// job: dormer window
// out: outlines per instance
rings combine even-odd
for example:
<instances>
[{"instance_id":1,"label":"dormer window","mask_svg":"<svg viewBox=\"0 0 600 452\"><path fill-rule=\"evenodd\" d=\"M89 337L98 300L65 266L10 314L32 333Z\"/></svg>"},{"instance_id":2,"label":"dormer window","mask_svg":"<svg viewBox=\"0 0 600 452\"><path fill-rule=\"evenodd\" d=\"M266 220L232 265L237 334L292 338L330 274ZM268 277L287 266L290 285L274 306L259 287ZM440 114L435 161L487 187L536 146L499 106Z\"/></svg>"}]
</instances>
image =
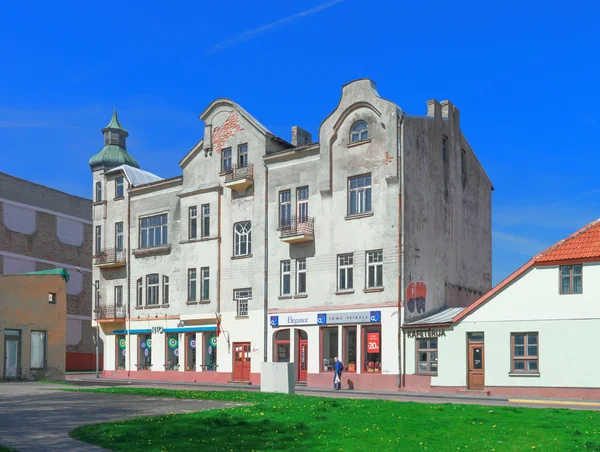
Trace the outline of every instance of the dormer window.
<instances>
[{"instance_id":1,"label":"dormer window","mask_svg":"<svg viewBox=\"0 0 600 452\"><path fill-rule=\"evenodd\" d=\"M351 143L355 143L369 139L368 132L368 127L366 121L358 121L352 126L351 133Z\"/></svg>"}]
</instances>

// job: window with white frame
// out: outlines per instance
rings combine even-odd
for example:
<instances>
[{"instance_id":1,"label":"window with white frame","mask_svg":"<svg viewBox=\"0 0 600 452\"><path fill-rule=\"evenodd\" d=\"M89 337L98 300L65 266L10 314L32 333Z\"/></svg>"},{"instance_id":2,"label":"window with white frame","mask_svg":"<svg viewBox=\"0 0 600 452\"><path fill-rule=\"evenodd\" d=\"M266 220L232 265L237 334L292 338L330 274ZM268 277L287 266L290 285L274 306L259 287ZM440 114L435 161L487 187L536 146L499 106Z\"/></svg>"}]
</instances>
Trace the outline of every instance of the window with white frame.
<instances>
[{"instance_id":1,"label":"window with white frame","mask_svg":"<svg viewBox=\"0 0 600 452\"><path fill-rule=\"evenodd\" d=\"M143 304L143 280L144 279L140 278L137 280L136 287L136 306L141 307Z\"/></svg>"},{"instance_id":2,"label":"window with white frame","mask_svg":"<svg viewBox=\"0 0 600 452\"><path fill-rule=\"evenodd\" d=\"M201 233L202 237L209 237L210 235L210 204L203 204L201 207L202 210L201 215L202 213L202 218Z\"/></svg>"},{"instance_id":3,"label":"window with white frame","mask_svg":"<svg viewBox=\"0 0 600 452\"><path fill-rule=\"evenodd\" d=\"M150 217L142 218L140 221L140 248L147 248L159 246L167 244L168 236L168 223L167 214L163 214Z\"/></svg>"},{"instance_id":4,"label":"window with white frame","mask_svg":"<svg viewBox=\"0 0 600 452\"><path fill-rule=\"evenodd\" d=\"M429 338L427 339L421 339L417 340L417 354L418 364L417 373L422 374L437 374L438 370L438 345L437 338Z\"/></svg>"},{"instance_id":5,"label":"window with white frame","mask_svg":"<svg viewBox=\"0 0 600 452\"><path fill-rule=\"evenodd\" d=\"M159 304L159 274L151 274L146 276L146 306L154 306Z\"/></svg>"},{"instance_id":6,"label":"window with white frame","mask_svg":"<svg viewBox=\"0 0 600 452\"><path fill-rule=\"evenodd\" d=\"M238 289L234 291L234 298L236 302L237 308L237 317L247 317L249 311L248 307L249 305L249 301L252 297L252 289Z\"/></svg>"},{"instance_id":7,"label":"window with white frame","mask_svg":"<svg viewBox=\"0 0 600 452\"><path fill-rule=\"evenodd\" d=\"M281 268L281 287L280 292L282 296L286 296L291 295L291 264L289 260L285 260L280 262Z\"/></svg>"},{"instance_id":8,"label":"window with white frame","mask_svg":"<svg viewBox=\"0 0 600 452\"><path fill-rule=\"evenodd\" d=\"M101 226L96 226L95 245L95 247L96 255L100 254L102 250L102 230Z\"/></svg>"},{"instance_id":9,"label":"window with white frame","mask_svg":"<svg viewBox=\"0 0 600 452\"><path fill-rule=\"evenodd\" d=\"M361 120L354 123L351 129L351 143L354 143L367 140L368 138L368 126L366 122Z\"/></svg>"},{"instance_id":10,"label":"window with white frame","mask_svg":"<svg viewBox=\"0 0 600 452\"><path fill-rule=\"evenodd\" d=\"M371 175L369 174L349 178L348 183L348 216L370 213L372 211L371 198Z\"/></svg>"},{"instance_id":11,"label":"window with white frame","mask_svg":"<svg viewBox=\"0 0 600 452\"><path fill-rule=\"evenodd\" d=\"M121 251L123 250L124 241L123 228L123 222L118 222L116 223L115 224L115 246L116 250Z\"/></svg>"},{"instance_id":12,"label":"window with white frame","mask_svg":"<svg viewBox=\"0 0 600 452\"><path fill-rule=\"evenodd\" d=\"M189 223L188 228L188 239L192 240L197 238L197 207L195 206L191 206L188 210L188 219Z\"/></svg>"},{"instance_id":13,"label":"window with white frame","mask_svg":"<svg viewBox=\"0 0 600 452\"><path fill-rule=\"evenodd\" d=\"M117 177L115 183L115 198L120 198L124 197L124 178L122 177Z\"/></svg>"},{"instance_id":14,"label":"window with white frame","mask_svg":"<svg viewBox=\"0 0 600 452\"><path fill-rule=\"evenodd\" d=\"M234 256L247 256L251 254L251 221L243 221L245 222L236 223L234 227Z\"/></svg>"},{"instance_id":15,"label":"window with white frame","mask_svg":"<svg viewBox=\"0 0 600 452\"><path fill-rule=\"evenodd\" d=\"M306 259L296 259L296 267L297 273L296 277L297 285L297 289L296 294L306 294L307 290L307 286L306 263Z\"/></svg>"},{"instance_id":16,"label":"window with white frame","mask_svg":"<svg viewBox=\"0 0 600 452\"><path fill-rule=\"evenodd\" d=\"M221 156L222 168L222 172L224 173L231 172L232 170L232 149L230 148L224 148L226 149L222 149Z\"/></svg>"},{"instance_id":17,"label":"window with white frame","mask_svg":"<svg viewBox=\"0 0 600 452\"><path fill-rule=\"evenodd\" d=\"M198 299L196 297L197 283L197 277L196 270L195 268L192 268L188 269L188 302L194 302Z\"/></svg>"},{"instance_id":18,"label":"window with white frame","mask_svg":"<svg viewBox=\"0 0 600 452\"><path fill-rule=\"evenodd\" d=\"M115 294L114 298L116 307L123 307L123 286L119 285L120 286L115 286L114 291L115 289Z\"/></svg>"},{"instance_id":19,"label":"window with white frame","mask_svg":"<svg viewBox=\"0 0 600 452\"><path fill-rule=\"evenodd\" d=\"M242 144L238 146L238 166L241 167L246 167L248 164L248 147L247 142L246 144Z\"/></svg>"},{"instance_id":20,"label":"window with white frame","mask_svg":"<svg viewBox=\"0 0 600 452\"><path fill-rule=\"evenodd\" d=\"M165 276L163 276L163 305L168 305L169 303L169 277Z\"/></svg>"},{"instance_id":21,"label":"window with white frame","mask_svg":"<svg viewBox=\"0 0 600 452\"><path fill-rule=\"evenodd\" d=\"M308 211L309 191L308 187L301 187L297 189L297 194L296 198L297 204L297 210L296 214L297 216L297 221L303 223L308 221L308 216L309 212Z\"/></svg>"},{"instance_id":22,"label":"window with white frame","mask_svg":"<svg viewBox=\"0 0 600 452\"><path fill-rule=\"evenodd\" d=\"M210 272L209 267L205 267L201 269L201 275L202 279L201 284L201 300L204 301L208 301L210 298Z\"/></svg>"},{"instance_id":23,"label":"window with white frame","mask_svg":"<svg viewBox=\"0 0 600 452\"><path fill-rule=\"evenodd\" d=\"M98 202L102 201L102 186L101 182L97 182L96 185L96 202Z\"/></svg>"},{"instance_id":24,"label":"window with white frame","mask_svg":"<svg viewBox=\"0 0 600 452\"><path fill-rule=\"evenodd\" d=\"M376 288L383 288L383 250L377 250L375 251L367 251L367 282L366 287L367 289Z\"/></svg>"},{"instance_id":25,"label":"window with white frame","mask_svg":"<svg viewBox=\"0 0 600 452\"><path fill-rule=\"evenodd\" d=\"M338 291L347 291L353 289L353 254L351 253L344 254L338 255Z\"/></svg>"},{"instance_id":26,"label":"window with white frame","mask_svg":"<svg viewBox=\"0 0 600 452\"><path fill-rule=\"evenodd\" d=\"M279 227L289 226L291 222L291 190L286 190L279 193Z\"/></svg>"}]
</instances>

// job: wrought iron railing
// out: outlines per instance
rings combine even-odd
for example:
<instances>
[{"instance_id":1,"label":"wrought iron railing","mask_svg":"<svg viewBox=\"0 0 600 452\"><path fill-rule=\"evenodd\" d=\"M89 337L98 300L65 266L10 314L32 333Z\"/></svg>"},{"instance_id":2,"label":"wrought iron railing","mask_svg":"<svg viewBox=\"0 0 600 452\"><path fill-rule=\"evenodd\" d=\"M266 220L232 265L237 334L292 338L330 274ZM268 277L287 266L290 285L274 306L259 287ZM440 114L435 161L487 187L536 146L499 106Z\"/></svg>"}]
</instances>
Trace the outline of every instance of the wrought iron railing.
<instances>
[{"instance_id":1,"label":"wrought iron railing","mask_svg":"<svg viewBox=\"0 0 600 452\"><path fill-rule=\"evenodd\" d=\"M114 304L112 305L102 305L97 308L96 313L96 320L122 319L126 318L126 306L119 306Z\"/></svg>"},{"instance_id":2,"label":"wrought iron railing","mask_svg":"<svg viewBox=\"0 0 600 452\"><path fill-rule=\"evenodd\" d=\"M121 263L125 263L126 259L126 249L106 248L97 253L94 257L96 265L110 264Z\"/></svg>"},{"instance_id":3,"label":"wrought iron railing","mask_svg":"<svg viewBox=\"0 0 600 452\"><path fill-rule=\"evenodd\" d=\"M281 238L289 237L297 235L314 235L314 218L310 217L301 216L299 217L294 217L287 219L281 220L279 225L280 235Z\"/></svg>"},{"instance_id":4,"label":"wrought iron railing","mask_svg":"<svg viewBox=\"0 0 600 452\"><path fill-rule=\"evenodd\" d=\"M233 182L238 180L247 179L253 179L253 163L248 163L243 165L236 164L232 165L231 169L227 173L225 177L225 182Z\"/></svg>"}]
</instances>

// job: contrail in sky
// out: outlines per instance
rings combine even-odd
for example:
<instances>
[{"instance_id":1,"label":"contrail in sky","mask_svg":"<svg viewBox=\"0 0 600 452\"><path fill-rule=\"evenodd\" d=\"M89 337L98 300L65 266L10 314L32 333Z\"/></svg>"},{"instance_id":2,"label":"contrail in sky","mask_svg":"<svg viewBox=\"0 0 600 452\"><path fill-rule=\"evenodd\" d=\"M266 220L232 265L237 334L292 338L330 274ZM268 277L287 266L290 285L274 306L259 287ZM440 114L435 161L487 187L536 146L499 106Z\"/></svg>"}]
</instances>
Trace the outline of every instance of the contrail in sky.
<instances>
[{"instance_id":1,"label":"contrail in sky","mask_svg":"<svg viewBox=\"0 0 600 452\"><path fill-rule=\"evenodd\" d=\"M227 48L243 42L270 31L283 25L304 17L308 16L326 9L345 1L346 0L335 0L330 2L323 4L308 10L303 11L262 26L241 33L210 48L207 53L210 54L215 54Z\"/></svg>"}]
</instances>

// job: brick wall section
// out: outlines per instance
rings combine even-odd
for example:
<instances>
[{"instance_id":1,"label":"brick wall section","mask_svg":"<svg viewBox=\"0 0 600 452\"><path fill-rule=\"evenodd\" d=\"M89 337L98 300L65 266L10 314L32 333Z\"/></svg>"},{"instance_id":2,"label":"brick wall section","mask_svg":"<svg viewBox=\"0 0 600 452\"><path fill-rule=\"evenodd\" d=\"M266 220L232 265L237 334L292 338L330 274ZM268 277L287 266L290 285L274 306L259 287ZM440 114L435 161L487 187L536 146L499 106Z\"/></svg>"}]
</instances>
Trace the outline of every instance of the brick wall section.
<instances>
[{"instance_id":1,"label":"brick wall section","mask_svg":"<svg viewBox=\"0 0 600 452\"><path fill-rule=\"evenodd\" d=\"M240 131L244 130L241 126L237 114L232 112L228 117L225 122L222 126L215 127L213 132L212 137L213 148L218 155L225 145L228 139L233 137Z\"/></svg>"}]
</instances>

